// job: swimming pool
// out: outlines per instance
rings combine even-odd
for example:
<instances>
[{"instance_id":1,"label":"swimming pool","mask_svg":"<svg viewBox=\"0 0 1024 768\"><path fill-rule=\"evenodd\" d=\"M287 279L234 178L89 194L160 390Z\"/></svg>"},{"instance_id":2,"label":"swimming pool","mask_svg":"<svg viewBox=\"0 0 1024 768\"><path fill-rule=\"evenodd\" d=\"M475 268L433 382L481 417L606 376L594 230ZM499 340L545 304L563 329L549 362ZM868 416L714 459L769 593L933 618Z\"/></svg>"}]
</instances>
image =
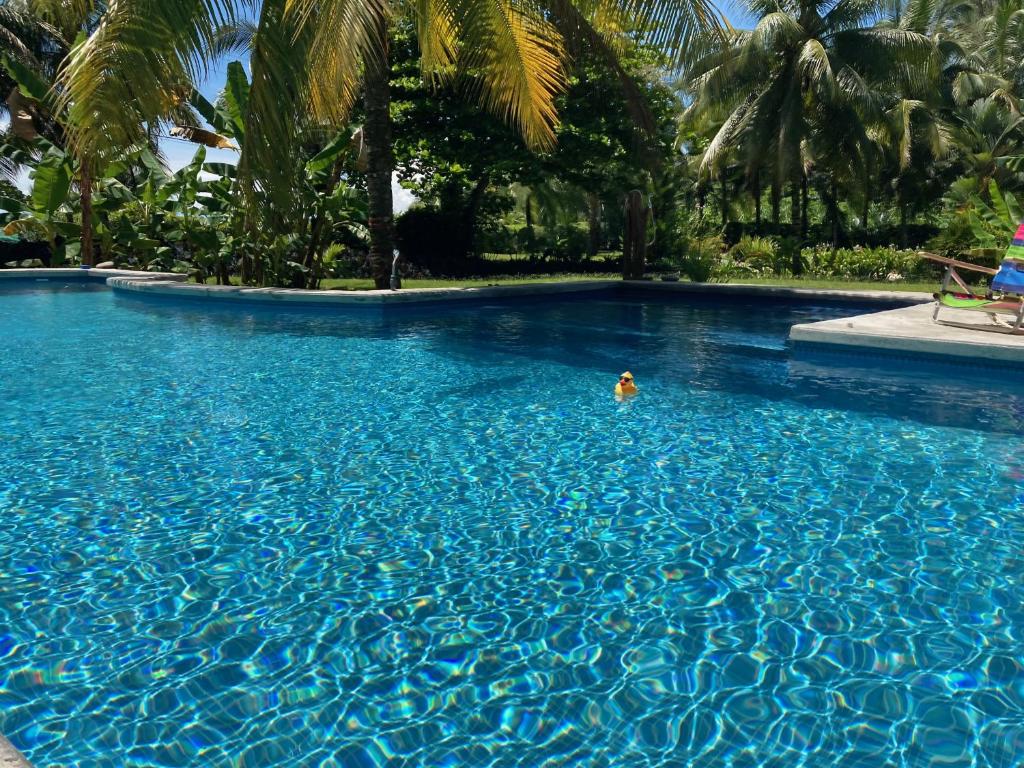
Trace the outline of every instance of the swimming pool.
<instances>
[{"instance_id":1,"label":"swimming pool","mask_svg":"<svg viewBox=\"0 0 1024 768\"><path fill-rule=\"evenodd\" d=\"M856 312L857 308L618 299L484 306L374 316L321 312L278 314L256 308L214 309L120 297L105 290L23 290L0 293L0 520L0 729L40 768L338 766L1014 766L1024 754L1024 512L1022 508L1024 389L1003 384L1008 373L794 359L784 339L791 324ZM610 395L619 371L635 373L642 395L622 404Z\"/></svg>"}]
</instances>

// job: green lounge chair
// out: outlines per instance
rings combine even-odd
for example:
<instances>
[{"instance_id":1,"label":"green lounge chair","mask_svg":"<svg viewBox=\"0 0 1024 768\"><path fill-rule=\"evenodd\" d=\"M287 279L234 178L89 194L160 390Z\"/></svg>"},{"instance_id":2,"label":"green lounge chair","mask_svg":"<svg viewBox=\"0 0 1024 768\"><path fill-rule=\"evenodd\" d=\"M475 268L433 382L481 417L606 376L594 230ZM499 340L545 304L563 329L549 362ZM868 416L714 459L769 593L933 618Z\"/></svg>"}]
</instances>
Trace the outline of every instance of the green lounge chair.
<instances>
[{"instance_id":1,"label":"green lounge chair","mask_svg":"<svg viewBox=\"0 0 1024 768\"><path fill-rule=\"evenodd\" d=\"M1022 224L999 270L928 253L920 253L921 256L946 266L940 290L935 296L936 302L933 318L934 322L950 326L1014 333L1022 332L1024 321L1024 224ZM976 324L961 323L939 318L939 312L944 308L988 313L992 326L980 326ZM957 270L973 271L994 276L989 290L985 295L976 294L962 278Z\"/></svg>"}]
</instances>

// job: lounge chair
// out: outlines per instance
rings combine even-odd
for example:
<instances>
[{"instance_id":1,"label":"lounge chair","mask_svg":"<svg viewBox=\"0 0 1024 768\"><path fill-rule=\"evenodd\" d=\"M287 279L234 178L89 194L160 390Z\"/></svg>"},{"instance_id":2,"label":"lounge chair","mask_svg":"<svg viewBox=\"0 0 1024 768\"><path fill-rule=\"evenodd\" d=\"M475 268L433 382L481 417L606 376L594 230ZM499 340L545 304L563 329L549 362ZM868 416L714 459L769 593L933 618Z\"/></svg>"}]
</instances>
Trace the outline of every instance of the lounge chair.
<instances>
[{"instance_id":1,"label":"lounge chair","mask_svg":"<svg viewBox=\"0 0 1024 768\"><path fill-rule=\"evenodd\" d=\"M936 302L932 320L937 323L952 326L1015 333L1021 332L1024 324L1024 225L1022 225L999 269L994 269L928 253L920 253L921 256L946 266L940 290L935 296ZM978 311L988 314L992 322L991 327L939 319L939 312L943 307L952 309ZM993 276L989 290L983 295L975 293L956 270L973 271Z\"/></svg>"}]
</instances>

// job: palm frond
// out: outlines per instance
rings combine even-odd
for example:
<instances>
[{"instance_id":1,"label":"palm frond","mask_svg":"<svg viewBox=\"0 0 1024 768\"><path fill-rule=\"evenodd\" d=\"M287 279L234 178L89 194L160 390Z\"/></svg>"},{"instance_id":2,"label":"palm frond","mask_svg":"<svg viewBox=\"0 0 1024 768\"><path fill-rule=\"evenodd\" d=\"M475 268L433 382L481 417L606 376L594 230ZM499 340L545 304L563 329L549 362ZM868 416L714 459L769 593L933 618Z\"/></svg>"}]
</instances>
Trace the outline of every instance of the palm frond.
<instances>
[{"instance_id":1,"label":"palm frond","mask_svg":"<svg viewBox=\"0 0 1024 768\"><path fill-rule=\"evenodd\" d=\"M426 79L435 78L453 69L458 56L459 40L457 21L451 8L445 0L415 0L413 5L417 32L417 36L421 57L421 69Z\"/></svg>"},{"instance_id":2,"label":"palm frond","mask_svg":"<svg viewBox=\"0 0 1024 768\"><path fill-rule=\"evenodd\" d=\"M612 13L624 13L626 17L631 19L646 41L664 50L670 59L681 63L689 46L701 35L711 32L724 34L728 30L721 13L711 0L661 0L654 2L647 0L595 0L595 7L610 7Z\"/></svg>"},{"instance_id":3,"label":"palm frond","mask_svg":"<svg viewBox=\"0 0 1024 768\"><path fill-rule=\"evenodd\" d=\"M483 107L518 127L528 145L538 148L550 148L554 142L554 129L558 122L555 98L565 87L563 38L552 24L544 19L536 8L503 0L457 0L453 4L463 43L459 63L460 71L473 76L474 88Z\"/></svg>"},{"instance_id":4,"label":"palm frond","mask_svg":"<svg viewBox=\"0 0 1024 768\"><path fill-rule=\"evenodd\" d=\"M207 53L212 58L218 58L231 55L242 55L249 54L253 48L258 26L248 20L239 20L231 24L221 27L216 30L213 42Z\"/></svg>"},{"instance_id":5,"label":"palm frond","mask_svg":"<svg viewBox=\"0 0 1024 768\"><path fill-rule=\"evenodd\" d=\"M314 117L338 124L346 118L359 93L362 62L371 59L379 60L385 54L378 33L380 22L390 20L391 8L388 0L286 0L286 18L297 36L312 33L308 57L310 95Z\"/></svg>"},{"instance_id":6,"label":"palm frond","mask_svg":"<svg viewBox=\"0 0 1024 768\"><path fill-rule=\"evenodd\" d=\"M122 147L140 143L145 139L145 125L157 122L180 100L182 87L204 75L207 66L204 54L214 42L217 29L234 21L236 3L226 0L181 0L171 3L160 0L121 0L109 6L97 30L74 47L58 81L60 107L67 110L70 137L81 153L96 154L111 146Z\"/></svg>"}]
</instances>

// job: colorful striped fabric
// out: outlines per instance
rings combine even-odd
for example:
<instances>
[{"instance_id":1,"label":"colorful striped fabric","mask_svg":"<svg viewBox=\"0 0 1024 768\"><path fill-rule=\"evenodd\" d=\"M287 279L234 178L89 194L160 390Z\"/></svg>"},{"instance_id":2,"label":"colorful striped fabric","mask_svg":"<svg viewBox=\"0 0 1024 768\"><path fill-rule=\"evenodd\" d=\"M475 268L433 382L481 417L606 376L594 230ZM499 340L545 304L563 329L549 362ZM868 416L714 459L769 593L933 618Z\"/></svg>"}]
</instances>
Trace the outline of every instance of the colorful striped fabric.
<instances>
[{"instance_id":1,"label":"colorful striped fabric","mask_svg":"<svg viewBox=\"0 0 1024 768\"><path fill-rule=\"evenodd\" d=\"M1006 253L1004 258L1009 259L1024 259L1024 222L1022 222L1017 231Z\"/></svg>"}]
</instances>

